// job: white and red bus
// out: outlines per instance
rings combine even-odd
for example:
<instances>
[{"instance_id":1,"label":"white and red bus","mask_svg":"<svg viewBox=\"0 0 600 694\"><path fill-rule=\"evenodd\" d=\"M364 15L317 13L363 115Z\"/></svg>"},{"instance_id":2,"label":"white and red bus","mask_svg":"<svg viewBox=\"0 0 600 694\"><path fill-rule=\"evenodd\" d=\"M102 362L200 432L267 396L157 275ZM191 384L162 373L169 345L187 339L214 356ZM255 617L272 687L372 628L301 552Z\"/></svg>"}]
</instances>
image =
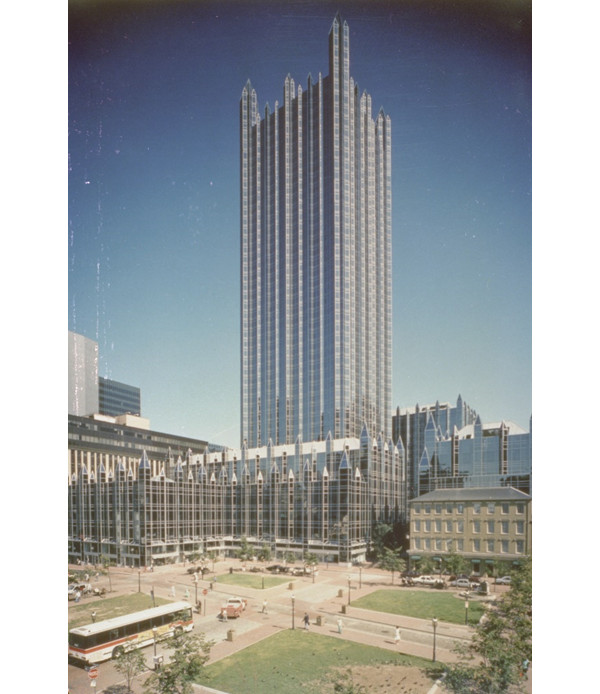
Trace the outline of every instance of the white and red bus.
<instances>
[{"instance_id":1,"label":"white and red bus","mask_svg":"<svg viewBox=\"0 0 600 694\"><path fill-rule=\"evenodd\" d=\"M74 628L69 631L69 657L91 664L107 660L118 655L122 652L152 644L155 639L163 639L185 631L191 631L193 627L192 607L186 602L172 602L164 605Z\"/></svg>"}]
</instances>

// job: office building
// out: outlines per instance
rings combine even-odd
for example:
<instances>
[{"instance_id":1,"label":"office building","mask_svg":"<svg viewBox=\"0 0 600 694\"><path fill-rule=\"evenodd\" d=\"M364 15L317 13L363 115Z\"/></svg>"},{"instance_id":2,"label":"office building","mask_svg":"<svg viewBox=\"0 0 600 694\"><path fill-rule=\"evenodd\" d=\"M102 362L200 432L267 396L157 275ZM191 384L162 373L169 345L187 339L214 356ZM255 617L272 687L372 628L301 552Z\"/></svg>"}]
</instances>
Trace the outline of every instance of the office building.
<instances>
[{"instance_id":1,"label":"office building","mask_svg":"<svg viewBox=\"0 0 600 694\"><path fill-rule=\"evenodd\" d=\"M284 82L282 100L259 112L258 97L249 80L243 89L240 104L241 178L241 440L251 447L294 443L299 436L305 441L359 437L365 425L372 436L390 437L391 391L391 279L392 273L391 224L391 121L382 109L373 117L371 97L360 89L350 75L349 27L337 14L329 32L329 76L310 77L305 91L288 75Z\"/></svg>"},{"instance_id":2,"label":"office building","mask_svg":"<svg viewBox=\"0 0 600 694\"><path fill-rule=\"evenodd\" d=\"M426 556L443 565L443 559L453 552L462 555L469 563L468 573L496 575L506 572L508 567L532 554L531 518L531 496L511 487L447 489L430 492L410 501L410 547L408 551L410 565L413 569Z\"/></svg>"},{"instance_id":3,"label":"office building","mask_svg":"<svg viewBox=\"0 0 600 694\"><path fill-rule=\"evenodd\" d=\"M98 343L76 333L68 331L68 413L81 416L89 415L98 412L99 405L98 382Z\"/></svg>"},{"instance_id":4,"label":"office building","mask_svg":"<svg viewBox=\"0 0 600 694\"><path fill-rule=\"evenodd\" d=\"M123 414L141 415L141 403L140 388L102 377L99 377L98 381L99 391L99 413L111 416L117 416Z\"/></svg>"},{"instance_id":5,"label":"office building","mask_svg":"<svg viewBox=\"0 0 600 694\"><path fill-rule=\"evenodd\" d=\"M124 414L141 415L141 397L140 388L102 377L98 373L99 351L97 342L69 330L68 335L68 415L85 416L96 414L115 416Z\"/></svg>"},{"instance_id":6,"label":"office building","mask_svg":"<svg viewBox=\"0 0 600 694\"><path fill-rule=\"evenodd\" d=\"M214 552L232 556L243 538L257 552L266 545L278 559L292 553L299 561L307 551L317 555L320 561L342 561L365 560L374 521L395 524L407 510L405 465L402 451L380 437L373 440L364 429L360 438L265 446L260 448L220 449L207 443L163 434L132 426L124 426L107 417L88 418L69 417L69 559L97 563L104 555L119 564L137 566L182 561L188 554Z\"/></svg>"},{"instance_id":7,"label":"office building","mask_svg":"<svg viewBox=\"0 0 600 694\"><path fill-rule=\"evenodd\" d=\"M463 401L459 394L455 408L448 403L419 406L402 410L398 407L392 423L394 441L401 442L406 455L409 499L437 489L472 487L493 487L510 486L529 494L532 492L532 442L531 419L529 432L509 420L483 424L479 415Z\"/></svg>"}]
</instances>

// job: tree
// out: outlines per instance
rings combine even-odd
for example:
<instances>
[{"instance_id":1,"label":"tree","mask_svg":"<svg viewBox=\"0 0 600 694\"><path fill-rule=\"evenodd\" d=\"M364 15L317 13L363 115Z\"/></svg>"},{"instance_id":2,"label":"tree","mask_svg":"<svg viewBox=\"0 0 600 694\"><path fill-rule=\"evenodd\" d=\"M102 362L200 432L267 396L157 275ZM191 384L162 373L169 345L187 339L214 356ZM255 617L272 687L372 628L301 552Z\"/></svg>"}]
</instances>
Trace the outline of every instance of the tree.
<instances>
[{"instance_id":1,"label":"tree","mask_svg":"<svg viewBox=\"0 0 600 694\"><path fill-rule=\"evenodd\" d=\"M259 551L257 556L259 560L265 562L270 561L271 557L271 549L267 544L263 544L262 548Z\"/></svg>"},{"instance_id":2,"label":"tree","mask_svg":"<svg viewBox=\"0 0 600 694\"><path fill-rule=\"evenodd\" d=\"M247 541L246 537L242 537L240 541L240 548L236 552L236 557L242 561L250 560L253 554L252 549Z\"/></svg>"},{"instance_id":3,"label":"tree","mask_svg":"<svg viewBox=\"0 0 600 694\"><path fill-rule=\"evenodd\" d=\"M382 556L378 563L381 568L391 571L392 575L392 583L393 585L394 573L396 571L400 572L406 569L406 561L399 556L400 549L393 550L388 548L384 548Z\"/></svg>"},{"instance_id":4,"label":"tree","mask_svg":"<svg viewBox=\"0 0 600 694\"><path fill-rule=\"evenodd\" d=\"M110 557L106 555L102 555L101 560L103 568L106 569L107 574L109 581L109 592L112 592L112 584L110 572L110 566L114 565L114 563Z\"/></svg>"},{"instance_id":5,"label":"tree","mask_svg":"<svg viewBox=\"0 0 600 694\"><path fill-rule=\"evenodd\" d=\"M304 557L304 562L305 566L311 567L315 567L318 563L318 557L315 553L305 552Z\"/></svg>"},{"instance_id":6,"label":"tree","mask_svg":"<svg viewBox=\"0 0 600 694\"><path fill-rule=\"evenodd\" d=\"M116 671L125 676L127 683L127 691L131 692L131 684L134 678L146 669L145 658L140 649L134 649L130 651L123 651L113 658L113 663Z\"/></svg>"},{"instance_id":7,"label":"tree","mask_svg":"<svg viewBox=\"0 0 600 694\"><path fill-rule=\"evenodd\" d=\"M155 671L146 681L144 689L151 694L191 694L193 690L192 683L196 681L201 675L205 664L209 658L211 648L214 642L205 640L204 634L195 635L187 634L183 634L172 637L165 642L168 649L172 649L173 653L169 658L169 662L162 666L160 670Z\"/></svg>"},{"instance_id":8,"label":"tree","mask_svg":"<svg viewBox=\"0 0 600 694\"><path fill-rule=\"evenodd\" d=\"M531 561L529 558L521 567L512 573L512 584L507 594L492 607L478 626L471 644L463 654L458 665L449 665L444 683L445 687L456 694L501 694L518 684L523 672L523 663L531 661L532 647L532 623L531 616L532 592Z\"/></svg>"},{"instance_id":9,"label":"tree","mask_svg":"<svg viewBox=\"0 0 600 694\"><path fill-rule=\"evenodd\" d=\"M376 563L380 562L383 557L388 542L392 533L392 528L390 525L383 523L377 523L373 526L372 539L372 554Z\"/></svg>"},{"instance_id":10,"label":"tree","mask_svg":"<svg viewBox=\"0 0 600 694\"><path fill-rule=\"evenodd\" d=\"M466 572L467 562L463 556L453 550L444 557L444 562L446 567L450 573L454 575L458 575Z\"/></svg>"}]
</instances>

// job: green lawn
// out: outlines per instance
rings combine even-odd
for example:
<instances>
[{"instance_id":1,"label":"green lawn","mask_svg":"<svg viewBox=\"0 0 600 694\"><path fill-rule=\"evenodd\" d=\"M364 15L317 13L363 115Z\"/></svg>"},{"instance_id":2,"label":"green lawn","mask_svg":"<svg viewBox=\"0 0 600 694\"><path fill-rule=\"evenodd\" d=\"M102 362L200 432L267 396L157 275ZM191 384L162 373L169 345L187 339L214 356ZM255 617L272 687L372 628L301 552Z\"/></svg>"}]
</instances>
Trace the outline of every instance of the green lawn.
<instances>
[{"instance_id":1,"label":"green lawn","mask_svg":"<svg viewBox=\"0 0 600 694\"><path fill-rule=\"evenodd\" d=\"M404 655L375 647L358 644L315 633L298 629L282 631L231 656L206 667L202 684L234 694L263 694L267 691L279 694L321 694L324 690L323 682L334 674L335 669L355 665L397 664L427 668L431 665L429 660Z\"/></svg>"},{"instance_id":2,"label":"green lawn","mask_svg":"<svg viewBox=\"0 0 600 694\"><path fill-rule=\"evenodd\" d=\"M96 622L153 607L152 596L142 593L134 593L130 595L105 598L91 599L84 598L80 603L70 605L68 612L68 629L92 623L91 612L96 611ZM162 605L172 601L156 597L155 600L156 606Z\"/></svg>"},{"instance_id":3,"label":"green lawn","mask_svg":"<svg viewBox=\"0 0 600 694\"><path fill-rule=\"evenodd\" d=\"M352 601L353 606L376 611L427 619L435 617L442 621L453 623L464 624L465 620L465 606L464 599L456 597L455 593L432 590L408 590L403 588L378 590L366 596ZM480 601L470 599L469 603L468 618L469 624L477 624L484 611L484 607Z\"/></svg>"},{"instance_id":4,"label":"green lawn","mask_svg":"<svg viewBox=\"0 0 600 694\"><path fill-rule=\"evenodd\" d=\"M290 577L285 578L268 575L261 575L256 573L238 572L230 574L228 573L217 576L217 584L233 585L258 589L266 589L286 583L293 582L294 578Z\"/></svg>"}]
</instances>

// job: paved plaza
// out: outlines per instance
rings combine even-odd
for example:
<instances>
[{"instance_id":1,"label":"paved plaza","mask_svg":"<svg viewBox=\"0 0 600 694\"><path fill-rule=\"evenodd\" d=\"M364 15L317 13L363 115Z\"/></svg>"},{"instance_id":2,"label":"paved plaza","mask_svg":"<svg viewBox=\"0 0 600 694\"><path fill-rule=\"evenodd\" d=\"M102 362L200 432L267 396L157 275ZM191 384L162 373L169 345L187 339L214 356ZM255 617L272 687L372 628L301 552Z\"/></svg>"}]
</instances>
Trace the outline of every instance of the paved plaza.
<instances>
[{"instance_id":1,"label":"paved plaza","mask_svg":"<svg viewBox=\"0 0 600 694\"><path fill-rule=\"evenodd\" d=\"M432 658L433 634L430 620L373 612L348 605L348 580L350 576L350 601L382 588L391 587L391 573L368 566L361 569L344 565L321 565L316 576L291 577L279 586L262 590L226 585L214 580L214 576L243 568L237 559L216 562L214 569L195 585L192 576L186 572L189 565L172 565L155 568L153 572L127 568L111 568L110 585L112 589L111 596L131 594L139 591L148 594L154 589L155 595L167 599L188 599L192 605L197 597L201 607L200 614L194 613L195 631L202 632L215 643L211 650L209 664L224 658L281 630L303 628L302 617L306 611L310 617L310 629L325 635L428 659ZM112 685L123 683L123 676L116 672L109 660L98 666L98 677L93 686L84 668L69 663L69 694L99 694ZM454 644L469 640L472 627L440 622L437 629L436 658L442 662L455 662ZM241 618L224 623L217 618L221 605L232 594L248 599L248 607ZM95 570L89 569L93 587L110 589L107 575L95 577ZM153 647L142 648L148 667L152 667ZM134 694L141 694L144 675L140 675L133 688ZM399 645L394 643L394 629L397 625L402 631ZM210 688L196 686L197 694L210 693ZM338 633L337 621L341 616L343 623L342 635ZM503 586L494 586L495 595L508 589ZM266 614L261 611L264 599L268 601ZM79 604L92 601L96 598L83 598ZM228 639L230 629L234 632L232 640ZM294 614L292 614L292 594L294 598ZM394 586L400 581L396 574Z\"/></svg>"}]
</instances>

